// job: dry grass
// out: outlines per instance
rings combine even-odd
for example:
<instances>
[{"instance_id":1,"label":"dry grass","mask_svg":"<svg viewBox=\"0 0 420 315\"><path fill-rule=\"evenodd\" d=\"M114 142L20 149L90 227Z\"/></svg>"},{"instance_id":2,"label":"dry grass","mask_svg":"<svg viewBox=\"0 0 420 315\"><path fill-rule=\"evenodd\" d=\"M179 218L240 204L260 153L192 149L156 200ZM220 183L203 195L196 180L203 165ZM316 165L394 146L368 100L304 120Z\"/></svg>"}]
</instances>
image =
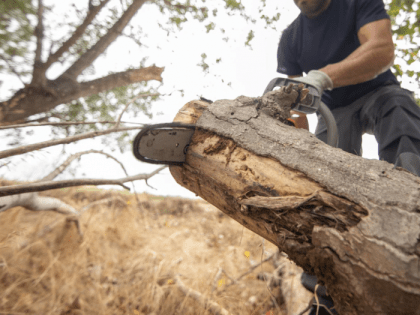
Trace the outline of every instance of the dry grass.
<instances>
[{"instance_id":1,"label":"dry grass","mask_svg":"<svg viewBox=\"0 0 420 315\"><path fill-rule=\"evenodd\" d=\"M246 229L205 202L200 201L139 194L139 205L134 195L118 191L102 190L92 187L77 187L49 191L40 194L56 197L79 209L94 201L119 196L115 201L91 207L80 217L80 225L83 236L79 235L75 224L59 214L51 212L33 212L17 207L0 214L0 314L158 314L173 315L211 314L208 310L181 292L174 281L176 273L185 285L201 293L233 314L283 314L272 308L269 294L265 283L256 279L256 275L262 270L260 266L237 284L224 289L231 280L222 277L218 282L217 289L212 293L213 279L221 267L234 279L248 270L252 263L261 261L261 237ZM275 269L270 263L263 263L263 270L271 272ZM266 250L272 252L276 250L275 246L266 242ZM256 297L256 303L249 302L252 296ZM278 287L272 293L279 297ZM0 185L9 184L5 180ZM249 259L245 253L249 251Z\"/></svg>"}]
</instances>

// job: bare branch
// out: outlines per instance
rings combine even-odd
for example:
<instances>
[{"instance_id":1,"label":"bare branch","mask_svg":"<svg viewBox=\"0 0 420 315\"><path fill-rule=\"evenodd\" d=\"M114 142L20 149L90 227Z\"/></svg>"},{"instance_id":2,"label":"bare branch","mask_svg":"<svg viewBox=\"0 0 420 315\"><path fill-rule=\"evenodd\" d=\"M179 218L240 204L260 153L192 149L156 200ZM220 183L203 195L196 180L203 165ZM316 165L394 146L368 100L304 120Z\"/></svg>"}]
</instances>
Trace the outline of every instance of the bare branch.
<instances>
[{"instance_id":1,"label":"bare branch","mask_svg":"<svg viewBox=\"0 0 420 315\"><path fill-rule=\"evenodd\" d=\"M35 29L35 33L37 40L37 47L36 45L34 64L33 71L33 75L31 84L43 86L45 82L45 71L42 71L43 64L42 61L42 55L44 35L43 17L44 9L42 0L38 0L38 9L37 13L38 17L38 24Z\"/></svg>"},{"instance_id":2,"label":"bare branch","mask_svg":"<svg viewBox=\"0 0 420 315\"><path fill-rule=\"evenodd\" d=\"M6 158L11 156L20 155L29 152L61 144L66 144L74 142L85 139L92 138L116 132L134 130L142 129L142 127L127 127L123 128L115 129L110 129L102 131L98 131L90 132L61 139L56 139L38 143L11 149L2 151L0 151L0 159Z\"/></svg>"},{"instance_id":3,"label":"bare branch","mask_svg":"<svg viewBox=\"0 0 420 315\"><path fill-rule=\"evenodd\" d=\"M147 180L151 178L153 176L157 174L164 169L168 167L166 166L162 166L153 172L149 174L143 175L145 174L141 174L125 178L124 181L125 182L133 181L138 180Z\"/></svg>"},{"instance_id":4,"label":"bare branch","mask_svg":"<svg viewBox=\"0 0 420 315\"><path fill-rule=\"evenodd\" d=\"M112 127L114 128L118 128L121 120L122 116L127 109L129 105L133 103L136 100L140 98L143 98L151 96L159 96L159 93L151 93L147 94L140 94L133 98L127 103L125 107L122 111L118 117L117 121L116 122L115 126Z\"/></svg>"},{"instance_id":5,"label":"bare branch","mask_svg":"<svg viewBox=\"0 0 420 315\"><path fill-rule=\"evenodd\" d=\"M148 67L137 69L133 69L121 72L116 73L94 80L86 82L80 83L79 90L75 93L77 93L77 97L84 97L99 93L103 91L110 90L114 88L122 86L126 86L130 84L145 81L149 81L154 80L162 82L162 78L161 75L164 69L163 67L150 66L152 67ZM76 99L73 95L70 99Z\"/></svg>"},{"instance_id":6,"label":"bare branch","mask_svg":"<svg viewBox=\"0 0 420 315\"><path fill-rule=\"evenodd\" d=\"M137 12L147 0L134 0L127 10L125 11L121 17L105 35L92 47L88 50L68 69L59 77L64 78L76 79L82 72L85 69L94 62L95 59L104 52L107 47L119 36L125 27L130 21L131 19Z\"/></svg>"},{"instance_id":7,"label":"bare branch","mask_svg":"<svg viewBox=\"0 0 420 315\"><path fill-rule=\"evenodd\" d=\"M94 122L56 122L34 123L20 124L14 125L0 126L0 130L11 129L30 127L47 126L65 126L76 125L97 124L115 124L115 121L96 121ZM130 124L135 124L139 125L144 126L144 124L133 122L122 121L119 123Z\"/></svg>"},{"instance_id":8,"label":"bare branch","mask_svg":"<svg viewBox=\"0 0 420 315\"><path fill-rule=\"evenodd\" d=\"M97 94L103 91L110 90L117 87L126 86L133 83L154 80L162 82L161 72L165 69L154 66L138 69L134 69L109 75L105 77L86 82L79 83L75 81L64 80L60 82L54 81L57 85L56 90L63 91L60 97L45 96L45 88L42 93L34 92L29 98L24 90L19 90L9 101L0 102L0 122L3 126L9 123L21 123L28 117L37 114L48 112L58 105L70 102L76 99Z\"/></svg>"},{"instance_id":9,"label":"bare branch","mask_svg":"<svg viewBox=\"0 0 420 315\"><path fill-rule=\"evenodd\" d=\"M108 0L104 0L97 6L93 6L89 1L89 10L87 15L85 19L81 25L77 27L70 38L65 42L62 45L57 51L49 56L44 66L46 71L53 63L57 62L59 58L73 46L80 37L81 37L93 20L104 6L110 1Z\"/></svg>"},{"instance_id":10,"label":"bare branch","mask_svg":"<svg viewBox=\"0 0 420 315\"><path fill-rule=\"evenodd\" d=\"M162 170L168 166L164 166L149 174L139 174L134 176L118 179L84 179L68 180L56 181L38 182L29 184L15 185L3 187L0 187L0 197L4 196L8 196L25 193L43 191L53 189L86 185L119 185L123 187L128 190L131 190L123 183L130 182L136 180L145 180L150 178L158 173Z\"/></svg>"},{"instance_id":11,"label":"bare branch","mask_svg":"<svg viewBox=\"0 0 420 315\"><path fill-rule=\"evenodd\" d=\"M71 162L85 154L89 154L93 153L102 154L109 158L110 158L117 162L122 168L124 172L127 177L129 176L123 164L117 159L111 155L107 153L101 151L95 150L91 150L87 151L79 152L77 153L72 155L63 163L52 172L48 175L41 179L40 182L45 181L50 181L52 180L64 171L71 163Z\"/></svg>"},{"instance_id":12,"label":"bare branch","mask_svg":"<svg viewBox=\"0 0 420 315\"><path fill-rule=\"evenodd\" d=\"M55 211L64 214L76 214L78 213L74 208L67 204L56 198L39 196L37 193L30 192L32 193L25 193L11 196L11 195L4 196L0 197L0 212L3 212L11 208L19 206L23 207L29 210L36 211Z\"/></svg>"}]
</instances>

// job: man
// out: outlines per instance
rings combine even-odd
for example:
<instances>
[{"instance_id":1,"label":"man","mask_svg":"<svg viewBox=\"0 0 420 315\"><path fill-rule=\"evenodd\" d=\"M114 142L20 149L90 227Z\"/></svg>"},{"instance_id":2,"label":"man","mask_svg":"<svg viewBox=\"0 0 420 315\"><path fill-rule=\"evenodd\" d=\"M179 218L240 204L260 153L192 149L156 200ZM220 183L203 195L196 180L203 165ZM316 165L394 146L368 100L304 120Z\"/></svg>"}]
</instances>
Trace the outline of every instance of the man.
<instances>
[{"instance_id":1,"label":"man","mask_svg":"<svg viewBox=\"0 0 420 315\"><path fill-rule=\"evenodd\" d=\"M336 120L339 133L339 149L362 156L361 145L363 133L374 134L378 143L378 153L380 159L404 168L420 177L420 109L415 102L412 92L402 88L390 69L394 60L394 47L392 36L390 19L384 7L383 0L293 0L302 12L283 33L278 47L278 72L296 80L313 85L318 88L324 102L331 110ZM318 114L319 122L315 132L317 137L326 143L326 124ZM310 286L314 287L317 279L305 274L302 278L304 285L313 282ZM321 308L319 314L337 314L334 309L326 311ZM322 303L332 305L332 300L326 298ZM310 313L316 314L316 309ZM306 77L301 76L305 71Z\"/></svg>"}]
</instances>

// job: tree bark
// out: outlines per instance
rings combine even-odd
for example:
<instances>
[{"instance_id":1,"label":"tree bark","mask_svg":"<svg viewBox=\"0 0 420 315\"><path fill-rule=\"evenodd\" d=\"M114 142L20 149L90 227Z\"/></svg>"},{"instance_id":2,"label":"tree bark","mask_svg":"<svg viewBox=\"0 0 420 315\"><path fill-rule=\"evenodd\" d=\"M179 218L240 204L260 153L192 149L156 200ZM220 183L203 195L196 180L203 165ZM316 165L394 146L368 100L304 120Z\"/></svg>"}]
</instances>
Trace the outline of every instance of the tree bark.
<instances>
[{"instance_id":1,"label":"tree bark","mask_svg":"<svg viewBox=\"0 0 420 315\"><path fill-rule=\"evenodd\" d=\"M59 105L79 98L97 94L103 91L139 82L155 80L162 82L161 72L165 69L154 66L129 70L109 75L105 77L87 82L77 82L79 75L97 59L122 32L126 26L134 16L148 0L134 0L114 25L89 49L55 80L48 80L45 75L50 66L74 45L99 12L110 0L103 0L97 7L90 4L88 13L83 23L76 29L74 33L54 54L50 55L46 63L42 62L43 32L43 11L42 0L39 0L38 17L38 25L35 33L37 40L32 78L31 83L18 91L8 100L0 103L0 125L22 123L29 116L49 111Z\"/></svg>"},{"instance_id":2,"label":"tree bark","mask_svg":"<svg viewBox=\"0 0 420 315\"><path fill-rule=\"evenodd\" d=\"M170 166L171 173L177 182L209 202L238 222L276 245L304 270L317 276L321 283L326 285L340 315L373 314L420 314L420 178L383 161L365 159L326 145L306 130L294 128L283 123L292 103L297 99L297 92L280 89L259 98L240 97L235 100L220 100L210 105L201 101L193 101L185 105L176 116L175 121L196 124L197 128L189 146L185 163L181 166Z\"/></svg>"},{"instance_id":3,"label":"tree bark","mask_svg":"<svg viewBox=\"0 0 420 315\"><path fill-rule=\"evenodd\" d=\"M41 87L28 86L20 90L8 101L0 102L0 125L5 125L15 123L22 123L29 116L49 111L58 105L72 101L81 97L85 97L99 93L117 87L128 85L134 83L154 80L162 82L161 75L164 69L156 66L130 70L109 75L105 77L90 81L80 83L74 80L59 78L53 81L47 81L47 86Z\"/></svg>"}]
</instances>

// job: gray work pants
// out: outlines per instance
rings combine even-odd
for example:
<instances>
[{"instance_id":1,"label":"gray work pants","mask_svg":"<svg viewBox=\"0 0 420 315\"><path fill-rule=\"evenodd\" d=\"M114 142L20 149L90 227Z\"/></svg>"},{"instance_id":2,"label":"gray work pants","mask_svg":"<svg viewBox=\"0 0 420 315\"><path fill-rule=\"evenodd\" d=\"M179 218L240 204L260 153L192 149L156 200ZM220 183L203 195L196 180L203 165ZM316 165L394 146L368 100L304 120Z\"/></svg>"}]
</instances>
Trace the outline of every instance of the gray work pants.
<instances>
[{"instance_id":1,"label":"gray work pants","mask_svg":"<svg viewBox=\"0 0 420 315\"><path fill-rule=\"evenodd\" d=\"M338 127L339 139L338 147L347 152L362 156L362 135L366 133L374 135L378 143L378 154L380 159L404 168L420 177L420 108L416 103L412 92L391 82L369 93L347 106L332 110ZM327 142L327 131L324 119L318 114L318 123L315 133L318 139ZM326 295L325 287L319 286L318 290L323 302L329 309L328 314L337 314L333 307L332 299ZM317 281L315 276L303 273L301 281L306 288L313 292ZM312 307L310 315L316 315L316 308ZM328 313L321 309L319 315Z\"/></svg>"},{"instance_id":2,"label":"gray work pants","mask_svg":"<svg viewBox=\"0 0 420 315\"><path fill-rule=\"evenodd\" d=\"M373 134L378 142L378 154L380 159L404 168L420 177L420 108L416 103L412 92L402 88L394 83L390 82L369 93L347 106L331 110L336 120L339 134L339 143L338 147L345 151L361 156L362 154L362 136L364 133ZM321 140L326 142L327 136L327 132L325 123L322 117L318 114L318 124L315 134Z\"/></svg>"}]
</instances>

